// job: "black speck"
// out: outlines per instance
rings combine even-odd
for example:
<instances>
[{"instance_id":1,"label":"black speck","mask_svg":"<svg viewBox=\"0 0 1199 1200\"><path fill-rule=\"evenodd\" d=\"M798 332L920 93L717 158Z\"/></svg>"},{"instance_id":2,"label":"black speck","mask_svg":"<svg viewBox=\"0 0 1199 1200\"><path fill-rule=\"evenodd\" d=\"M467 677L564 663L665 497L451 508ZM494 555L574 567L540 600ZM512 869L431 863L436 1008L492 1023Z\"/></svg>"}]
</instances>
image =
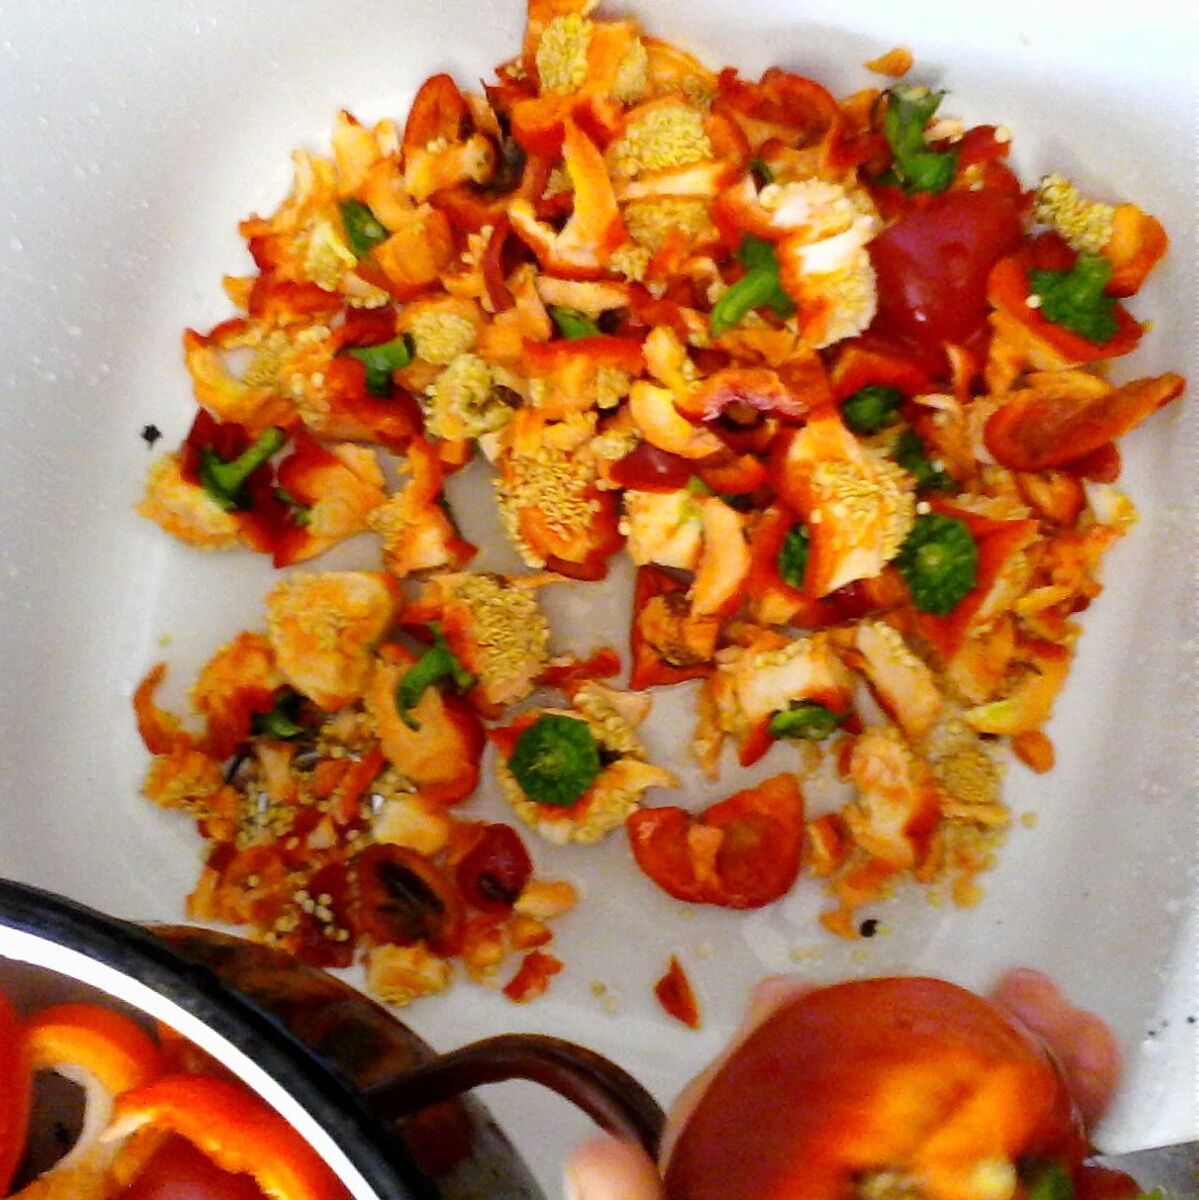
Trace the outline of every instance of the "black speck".
<instances>
[{"instance_id":1,"label":"black speck","mask_svg":"<svg viewBox=\"0 0 1199 1200\"><path fill-rule=\"evenodd\" d=\"M878 932L879 920L875 918L869 918L860 922L859 929L859 934L865 938L871 938Z\"/></svg>"},{"instance_id":2,"label":"black speck","mask_svg":"<svg viewBox=\"0 0 1199 1200\"><path fill-rule=\"evenodd\" d=\"M1152 1028L1147 1031L1147 1036L1151 1038L1155 1037L1157 1033L1157 1030Z\"/></svg>"},{"instance_id":3,"label":"black speck","mask_svg":"<svg viewBox=\"0 0 1199 1200\"><path fill-rule=\"evenodd\" d=\"M148 424L143 427L141 436L148 446L152 446L163 436L160 430L155 424Z\"/></svg>"},{"instance_id":4,"label":"black speck","mask_svg":"<svg viewBox=\"0 0 1199 1200\"><path fill-rule=\"evenodd\" d=\"M1194 1015L1189 1015L1186 1019L1186 1023L1190 1025L1194 1025L1199 1019Z\"/></svg>"}]
</instances>

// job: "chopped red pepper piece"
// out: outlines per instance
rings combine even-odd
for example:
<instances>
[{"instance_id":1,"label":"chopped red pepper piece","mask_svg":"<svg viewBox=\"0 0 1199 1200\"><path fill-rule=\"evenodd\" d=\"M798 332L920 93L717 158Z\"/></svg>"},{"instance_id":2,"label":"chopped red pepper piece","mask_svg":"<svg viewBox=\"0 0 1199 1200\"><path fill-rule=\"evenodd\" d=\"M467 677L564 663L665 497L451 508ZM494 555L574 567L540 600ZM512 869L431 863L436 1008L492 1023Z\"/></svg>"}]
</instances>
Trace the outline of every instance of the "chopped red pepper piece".
<instances>
[{"instance_id":1,"label":"chopped red pepper piece","mask_svg":"<svg viewBox=\"0 0 1199 1200\"><path fill-rule=\"evenodd\" d=\"M517 1003L526 1003L539 997L546 991L552 978L562 970L564 964L553 955L534 949L524 958L518 971L503 989L505 995L511 1000Z\"/></svg>"},{"instance_id":2,"label":"chopped red pepper piece","mask_svg":"<svg viewBox=\"0 0 1199 1200\"><path fill-rule=\"evenodd\" d=\"M1028 270L1034 263L1032 250L1024 249L997 262L990 273L987 284L987 297L992 305L1025 325L1037 339L1045 343L1068 364L1082 364L1120 356L1134 350L1142 337L1142 327L1122 305L1115 305L1116 333L1104 343L1096 343L1048 319L1037 309L1028 305L1031 292Z\"/></svg>"},{"instance_id":3,"label":"chopped red pepper piece","mask_svg":"<svg viewBox=\"0 0 1199 1200\"><path fill-rule=\"evenodd\" d=\"M123 1138L146 1125L176 1133L190 1141L224 1171L249 1174L272 1200L347 1200L348 1193L332 1171L285 1119L245 1086L230 1080L203 1075L181 1074L161 1077L118 1098L108 1137Z\"/></svg>"},{"instance_id":4,"label":"chopped red pepper piece","mask_svg":"<svg viewBox=\"0 0 1199 1200\"><path fill-rule=\"evenodd\" d=\"M675 806L638 810L629 816L626 825L637 864L652 881L679 900L739 909L758 908L784 895L794 883L800 867L803 832L803 800L795 776L784 772L738 793L695 816Z\"/></svg>"},{"instance_id":5,"label":"chopped red pepper piece","mask_svg":"<svg viewBox=\"0 0 1199 1200\"><path fill-rule=\"evenodd\" d=\"M692 619L686 600L689 585L662 568L645 564L637 569L630 636L632 663L629 681L630 689L637 690L709 676L713 669L711 655L715 647L715 622Z\"/></svg>"},{"instance_id":6,"label":"chopped red pepper piece","mask_svg":"<svg viewBox=\"0 0 1199 1200\"><path fill-rule=\"evenodd\" d=\"M0 1077L5 1083L0 1089L0 1193L6 1194L25 1149L31 1090L31 1070L28 1049L20 1034L19 1017L4 994L0 991Z\"/></svg>"},{"instance_id":7,"label":"chopped red pepper piece","mask_svg":"<svg viewBox=\"0 0 1199 1200\"><path fill-rule=\"evenodd\" d=\"M691 1029L701 1028L701 1019L693 988L685 971L675 955L671 955L668 971L654 986L654 993L660 1004L667 1013Z\"/></svg>"},{"instance_id":8,"label":"chopped red pepper piece","mask_svg":"<svg viewBox=\"0 0 1199 1200\"><path fill-rule=\"evenodd\" d=\"M1172 373L1136 380L1114 389L1100 387L1072 393L1053 386L1055 376L1067 372L1045 375L1046 387L1038 387L1034 376L1032 385L1010 395L987 422L983 437L989 450L1001 464L1018 470L1035 471L1075 464L1114 442L1168 402L1181 395L1186 383L1182 376Z\"/></svg>"}]
</instances>

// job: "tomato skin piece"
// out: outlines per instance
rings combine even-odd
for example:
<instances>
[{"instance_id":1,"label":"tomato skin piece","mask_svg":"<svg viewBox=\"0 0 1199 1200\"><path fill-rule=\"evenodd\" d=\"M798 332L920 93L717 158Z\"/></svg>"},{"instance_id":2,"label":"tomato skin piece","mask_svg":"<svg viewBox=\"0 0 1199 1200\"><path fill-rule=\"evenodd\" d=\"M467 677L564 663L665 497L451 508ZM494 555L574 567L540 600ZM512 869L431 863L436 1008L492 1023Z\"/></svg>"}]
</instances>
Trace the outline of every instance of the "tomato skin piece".
<instances>
[{"instance_id":1,"label":"tomato skin piece","mask_svg":"<svg viewBox=\"0 0 1199 1200\"><path fill-rule=\"evenodd\" d=\"M29 1058L20 1030L19 1017L4 994L0 991L0 1080L5 1081L0 1091L0 1194L6 1195L25 1148L31 1091L31 1072Z\"/></svg>"},{"instance_id":2,"label":"tomato skin piece","mask_svg":"<svg viewBox=\"0 0 1199 1200\"><path fill-rule=\"evenodd\" d=\"M695 816L675 806L638 810L629 816L626 826L637 865L655 883L677 899L738 909L758 908L784 895L794 883L800 869L803 827L803 801L795 776L784 772L727 798Z\"/></svg>"},{"instance_id":3,"label":"tomato skin piece","mask_svg":"<svg viewBox=\"0 0 1199 1200\"><path fill-rule=\"evenodd\" d=\"M646 639L643 626L643 613L650 601L656 596L686 595L689 585L662 568L649 563L637 568L630 633L631 663L629 685L631 690L640 691L652 686L672 684L692 679L709 677L715 665L710 661L679 665L669 662L658 649Z\"/></svg>"},{"instance_id":4,"label":"tomato skin piece","mask_svg":"<svg viewBox=\"0 0 1199 1200\"><path fill-rule=\"evenodd\" d=\"M673 492L687 486L695 469L693 463L683 457L661 449L646 441L641 441L633 450L613 464L610 470L611 479L622 488L653 492Z\"/></svg>"},{"instance_id":5,"label":"tomato skin piece","mask_svg":"<svg viewBox=\"0 0 1199 1200\"><path fill-rule=\"evenodd\" d=\"M479 839L456 866L456 881L463 898L472 906L484 912L503 913L511 909L532 873L532 862L522 840L513 828L500 822L485 826Z\"/></svg>"},{"instance_id":6,"label":"tomato skin piece","mask_svg":"<svg viewBox=\"0 0 1199 1200\"><path fill-rule=\"evenodd\" d=\"M859 1175L885 1166L928 1180L933 1195L965 1194L963 1174L987 1160L1014 1161L1024 1156L1060 1159L1070 1172L1077 1169L1085 1149L1081 1123L1058 1070L1044 1047L995 1005L945 981L923 978L860 980L811 991L780 1009L753 1031L715 1075L678 1138L666 1170L666 1193L674 1200L731 1200L747 1196L792 1200L823 1200L851 1194Z\"/></svg>"},{"instance_id":7,"label":"tomato skin piece","mask_svg":"<svg viewBox=\"0 0 1199 1200\"><path fill-rule=\"evenodd\" d=\"M410 945L423 939L435 953L445 955L456 953L460 944L465 916L462 900L453 884L437 866L416 851L390 844L375 843L360 851L351 862L350 872L357 889L355 924L361 932L373 941L385 944Z\"/></svg>"},{"instance_id":8,"label":"tomato skin piece","mask_svg":"<svg viewBox=\"0 0 1199 1200\"><path fill-rule=\"evenodd\" d=\"M153 1155L129 1187L117 1195L116 1200L265 1200L264 1194L252 1177L246 1174L233 1174L221 1169L191 1143L178 1135L172 1135Z\"/></svg>"},{"instance_id":9,"label":"tomato skin piece","mask_svg":"<svg viewBox=\"0 0 1199 1200\"><path fill-rule=\"evenodd\" d=\"M987 280L993 264L1019 246L1023 233L1016 204L1009 197L994 191L951 190L913 207L875 238L868 247L878 280L879 311L868 332L911 343L922 353L919 365L940 361L944 343L965 344L984 330L988 313Z\"/></svg>"},{"instance_id":10,"label":"tomato skin piece","mask_svg":"<svg viewBox=\"0 0 1199 1200\"><path fill-rule=\"evenodd\" d=\"M657 981L654 987L655 996L662 1007L668 1014L689 1028L696 1029L700 1028L701 1022L698 1006L690 981L677 957L672 955L665 975Z\"/></svg>"}]
</instances>

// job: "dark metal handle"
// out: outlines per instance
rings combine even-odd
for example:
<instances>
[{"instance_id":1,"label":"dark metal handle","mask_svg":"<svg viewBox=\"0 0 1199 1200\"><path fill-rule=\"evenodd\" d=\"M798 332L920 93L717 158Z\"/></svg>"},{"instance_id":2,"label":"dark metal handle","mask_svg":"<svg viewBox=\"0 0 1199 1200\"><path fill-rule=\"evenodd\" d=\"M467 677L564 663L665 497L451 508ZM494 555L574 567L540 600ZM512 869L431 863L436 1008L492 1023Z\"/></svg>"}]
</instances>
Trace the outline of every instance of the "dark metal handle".
<instances>
[{"instance_id":1,"label":"dark metal handle","mask_svg":"<svg viewBox=\"0 0 1199 1200\"><path fill-rule=\"evenodd\" d=\"M656 1160L664 1118L663 1111L647 1090L627 1072L599 1054L564 1040L542 1035L509 1034L482 1039L370 1087L365 1093L368 1103L383 1118L392 1121L481 1085L517 1079L535 1082L553 1090L589 1115L602 1129L616 1137L639 1143Z\"/></svg>"}]
</instances>

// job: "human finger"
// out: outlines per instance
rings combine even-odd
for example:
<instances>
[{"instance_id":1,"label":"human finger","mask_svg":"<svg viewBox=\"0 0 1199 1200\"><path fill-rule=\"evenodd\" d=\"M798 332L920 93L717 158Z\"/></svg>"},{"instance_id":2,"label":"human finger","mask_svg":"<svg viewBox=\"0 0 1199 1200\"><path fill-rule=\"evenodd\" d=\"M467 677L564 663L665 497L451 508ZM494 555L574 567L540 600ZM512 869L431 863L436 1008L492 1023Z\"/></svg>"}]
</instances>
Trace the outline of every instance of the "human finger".
<instances>
[{"instance_id":1,"label":"human finger","mask_svg":"<svg viewBox=\"0 0 1199 1200\"><path fill-rule=\"evenodd\" d=\"M1004 1007L1045 1043L1058 1061L1071 1093L1088 1128L1095 1124L1109 1105L1121 1072L1121 1056L1116 1039L1104 1022L1093 1013L1073 1005L1047 975L1025 968L1019 968L1006 973L991 993L991 998Z\"/></svg>"}]
</instances>

